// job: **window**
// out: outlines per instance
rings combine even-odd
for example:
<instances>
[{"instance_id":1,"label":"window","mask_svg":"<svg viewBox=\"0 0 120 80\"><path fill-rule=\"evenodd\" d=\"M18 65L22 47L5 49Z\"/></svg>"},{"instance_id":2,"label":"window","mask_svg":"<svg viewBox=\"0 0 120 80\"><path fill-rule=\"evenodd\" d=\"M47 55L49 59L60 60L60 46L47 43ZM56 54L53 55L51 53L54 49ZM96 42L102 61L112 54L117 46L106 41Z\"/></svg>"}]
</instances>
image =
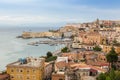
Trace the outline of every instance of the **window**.
<instances>
[{"instance_id":1,"label":"window","mask_svg":"<svg viewBox=\"0 0 120 80\"><path fill-rule=\"evenodd\" d=\"M35 73L35 70L33 68L33 73Z\"/></svg>"},{"instance_id":2,"label":"window","mask_svg":"<svg viewBox=\"0 0 120 80\"><path fill-rule=\"evenodd\" d=\"M83 76L85 76L85 73L83 71Z\"/></svg>"},{"instance_id":3,"label":"window","mask_svg":"<svg viewBox=\"0 0 120 80\"><path fill-rule=\"evenodd\" d=\"M20 72L23 72L23 70L20 70Z\"/></svg>"},{"instance_id":4,"label":"window","mask_svg":"<svg viewBox=\"0 0 120 80\"><path fill-rule=\"evenodd\" d=\"M33 76L33 79L36 80L36 78L37 77Z\"/></svg>"},{"instance_id":5,"label":"window","mask_svg":"<svg viewBox=\"0 0 120 80\"><path fill-rule=\"evenodd\" d=\"M29 70L27 70L27 73L29 73Z\"/></svg>"},{"instance_id":6,"label":"window","mask_svg":"<svg viewBox=\"0 0 120 80\"><path fill-rule=\"evenodd\" d=\"M12 70L11 68L11 72L14 72L13 68Z\"/></svg>"},{"instance_id":7,"label":"window","mask_svg":"<svg viewBox=\"0 0 120 80\"><path fill-rule=\"evenodd\" d=\"M64 80L60 78L59 80Z\"/></svg>"},{"instance_id":8,"label":"window","mask_svg":"<svg viewBox=\"0 0 120 80\"><path fill-rule=\"evenodd\" d=\"M12 79L15 77L11 76Z\"/></svg>"},{"instance_id":9,"label":"window","mask_svg":"<svg viewBox=\"0 0 120 80\"><path fill-rule=\"evenodd\" d=\"M87 38L87 36L84 36L84 38Z\"/></svg>"},{"instance_id":10,"label":"window","mask_svg":"<svg viewBox=\"0 0 120 80\"><path fill-rule=\"evenodd\" d=\"M88 76L89 75L86 71L86 76Z\"/></svg>"},{"instance_id":11,"label":"window","mask_svg":"<svg viewBox=\"0 0 120 80\"><path fill-rule=\"evenodd\" d=\"M31 79L28 77L27 77L27 80Z\"/></svg>"}]
</instances>

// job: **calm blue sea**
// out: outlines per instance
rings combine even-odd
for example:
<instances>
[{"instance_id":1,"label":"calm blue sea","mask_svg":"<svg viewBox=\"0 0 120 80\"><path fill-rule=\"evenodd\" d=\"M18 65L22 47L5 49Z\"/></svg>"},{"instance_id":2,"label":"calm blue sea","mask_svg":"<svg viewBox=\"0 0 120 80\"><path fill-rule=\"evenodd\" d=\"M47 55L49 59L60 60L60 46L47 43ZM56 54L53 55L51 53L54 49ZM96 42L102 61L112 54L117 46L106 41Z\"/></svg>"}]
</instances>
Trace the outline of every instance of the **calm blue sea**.
<instances>
[{"instance_id":1,"label":"calm blue sea","mask_svg":"<svg viewBox=\"0 0 120 80\"><path fill-rule=\"evenodd\" d=\"M52 52L59 49L63 47L64 45L55 46L51 46L46 44L41 44L38 46L33 46L27 45L27 43L35 41L39 41L40 39L41 38L33 39L24 39L16 38L16 36L21 35L23 31L30 31L39 32L48 31L50 29L56 29L56 28L40 27L33 27L27 28L21 27L23 28L17 27L19 28L13 27L15 28L0 28L0 70L4 70L6 69L6 65L9 63L13 62L19 59L20 58L24 58L30 56L37 57L41 56L46 55L47 52L50 51Z\"/></svg>"}]
</instances>

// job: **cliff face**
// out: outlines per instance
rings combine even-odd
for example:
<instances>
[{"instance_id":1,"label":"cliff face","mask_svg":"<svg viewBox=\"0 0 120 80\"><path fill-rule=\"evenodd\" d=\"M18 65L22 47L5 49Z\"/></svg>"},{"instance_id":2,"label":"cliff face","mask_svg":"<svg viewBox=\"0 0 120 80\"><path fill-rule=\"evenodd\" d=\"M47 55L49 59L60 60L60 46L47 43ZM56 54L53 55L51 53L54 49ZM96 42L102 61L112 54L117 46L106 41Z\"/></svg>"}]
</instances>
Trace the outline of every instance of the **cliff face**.
<instances>
[{"instance_id":1,"label":"cliff face","mask_svg":"<svg viewBox=\"0 0 120 80\"><path fill-rule=\"evenodd\" d=\"M36 38L49 37L53 37L51 36L57 37L61 37L61 33L57 32L23 32L22 35L23 38Z\"/></svg>"}]
</instances>

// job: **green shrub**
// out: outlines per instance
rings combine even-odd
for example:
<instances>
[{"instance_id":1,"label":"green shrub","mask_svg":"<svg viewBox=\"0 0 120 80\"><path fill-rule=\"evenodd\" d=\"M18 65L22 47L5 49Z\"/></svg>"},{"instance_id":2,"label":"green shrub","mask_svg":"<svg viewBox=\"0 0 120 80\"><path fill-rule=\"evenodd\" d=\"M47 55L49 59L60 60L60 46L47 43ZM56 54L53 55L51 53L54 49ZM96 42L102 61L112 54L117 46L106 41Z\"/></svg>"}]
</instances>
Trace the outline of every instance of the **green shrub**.
<instances>
[{"instance_id":1,"label":"green shrub","mask_svg":"<svg viewBox=\"0 0 120 80\"><path fill-rule=\"evenodd\" d=\"M101 51L102 49L98 46L96 46L92 49L95 51Z\"/></svg>"},{"instance_id":2,"label":"green shrub","mask_svg":"<svg viewBox=\"0 0 120 80\"><path fill-rule=\"evenodd\" d=\"M69 47L63 47L65 48L61 49L61 52L66 53L64 52L69 52L71 51L67 48Z\"/></svg>"},{"instance_id":3,"label":"green shrub","mask_svg":"<svg viewBox=\"0 0 120 80\"><path fill-rule=\"evenodd\" d=\"M57 56L52 56L48 58L46 58L46 62L53 61L57 59Z\"/></svg>"}]
</instances>

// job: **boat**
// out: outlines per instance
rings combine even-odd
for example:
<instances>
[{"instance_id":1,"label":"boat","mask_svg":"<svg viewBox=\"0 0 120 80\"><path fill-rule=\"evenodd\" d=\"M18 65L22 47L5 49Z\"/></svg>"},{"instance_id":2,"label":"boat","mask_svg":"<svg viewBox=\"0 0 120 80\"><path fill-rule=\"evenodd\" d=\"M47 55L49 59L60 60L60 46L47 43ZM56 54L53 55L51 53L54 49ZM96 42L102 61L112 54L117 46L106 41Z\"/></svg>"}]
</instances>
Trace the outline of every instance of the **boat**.
<instances>
[{"instance_id":1,"label":"boat","mask_svg":"<svg viewBox=\"0 0 120 80\"><path fill-rule=\"evenodd\" d=\"M33 45L36 46L40 46L37 44Z\"/></svg>"},{"instance_id":2,"label":"boat","mask_svg":"<svg viewBox=\"0 0 120 80\"><path fill-rule=\"evenodd\" d=\"M50 46L54 46L56 44L50 44Z\"/></svg>"}]
</instances>

